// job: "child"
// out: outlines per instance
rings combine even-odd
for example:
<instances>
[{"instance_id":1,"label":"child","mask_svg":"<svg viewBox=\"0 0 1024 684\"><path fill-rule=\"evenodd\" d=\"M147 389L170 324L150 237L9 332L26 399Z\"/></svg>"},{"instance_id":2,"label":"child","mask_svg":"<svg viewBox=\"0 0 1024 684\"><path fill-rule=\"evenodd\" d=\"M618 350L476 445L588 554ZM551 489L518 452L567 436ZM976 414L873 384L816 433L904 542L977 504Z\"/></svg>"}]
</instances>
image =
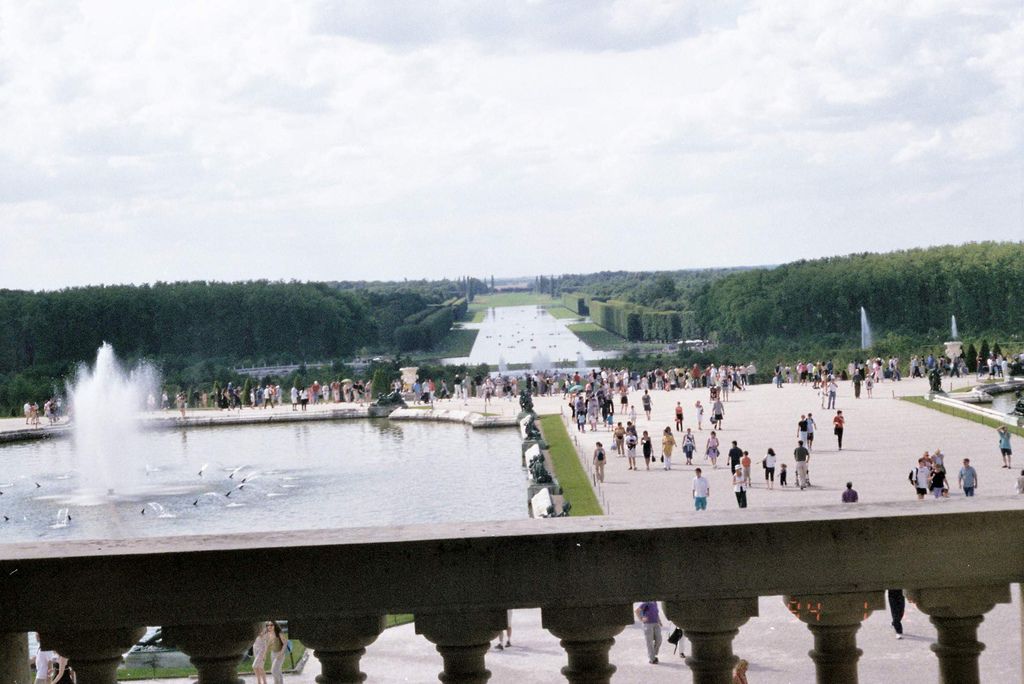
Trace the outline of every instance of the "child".
<instances>
[{"instance_id":1,"label":"child","mask_svg":"<svg viewBox=\"0 0 1024 684\"><path fill-rule=\"evenodd\" d=\"M779 480L780 486L784 487L787 486L787 467L785 463L780 464Z\"/></svg>"}]
</instances>

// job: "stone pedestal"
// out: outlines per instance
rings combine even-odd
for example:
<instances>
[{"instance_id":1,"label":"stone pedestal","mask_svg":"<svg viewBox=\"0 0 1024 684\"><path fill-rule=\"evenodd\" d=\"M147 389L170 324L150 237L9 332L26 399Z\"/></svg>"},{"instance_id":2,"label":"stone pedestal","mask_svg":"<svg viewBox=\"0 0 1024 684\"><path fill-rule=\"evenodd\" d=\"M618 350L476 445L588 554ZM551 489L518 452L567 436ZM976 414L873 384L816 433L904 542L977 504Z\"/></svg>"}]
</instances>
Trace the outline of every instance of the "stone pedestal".
<instances>
[{"instance_id":1,"label":"stone pedestal","mask_svg":"<svg viewBox=\"0 0 1024 684\"><path fill-rule=\"evenodd\" d=\"M938 633L938 642L930 647L939 659L941 681L946 684L976 684L980 682L979 664L978 659L985 646L977 640L977 628L984 619L984 615L998 603L1010 602L1010 590L1008 585L993 586L964 587L908 590L908 598L929 616Z\"/></svg>"},{"instance_id":2,"label":"stone pedestal","mask_svg":"<svg viewBox=\"0 0 1024 684\"><path fill-rule=\"evenodd\" d=\"M367 646L376 640L385 627L385 615L374 615L345 617L334 620L301 621L297 620L289 623L289 636L301 641L309 648L313 649L314 654L321 664L322 674L316 677L317 684L356 684L366 680L366 675L359 670L360 658L365 654Z\"/></svg>"},{"instance_id":3,"label":"stone pedestal","mask_svg":"<svg viewBox=\"0 0 1024 684\"><path fill-rule=\"evenodd\" d=\"M239 664L258 634L262 623L239 622L235 623L212 625L182 625L165 627L163 631L165 641L172 643L189 656L193 666L197 668L199 684L241 684L243 680L239 678L237 672Z\"/></svg>"},{"instance_id":4,"label":"stone pedestal","mask_svg":"<svg viewBox=\"0 0 1024 684\"><path fill-rule=\"evenodd\" d=\"M145 627L43 632L39 636L41 645L44 649L57 651L61 655L67 658L77 677L77 684L115 684L117 680L117 669L122 660L122 655L145 635Z\"/></svg>"},{"instance_id":5,"label":"stone pedestal","mask_svg":"<svg viewBox=\"0 0 1024 684\"><path fill-rule=\"evenodd\" d=\"M857 664L862 652L856 645L856 634L862 622L874 610L885 608L884 592L871 592L790 596L785 597L789 610L808 626L814 637L814 648L808 653L815 663L818 684L856 684L858 680Z\"/></svg>"},{"instance_id":6,"label":"stone pedestal","mask_svg":"<svg viewBox=\"0 0 1024 684\"><path fill-rule=\"evenodd\" d=\"M634 619L631 603L618 605L580 608L543 608L542 613L542 626L558 638L568 657L568 664L560 670L570 684L608 684L617 668L609 662L609 649L614 643L614 638L625 626L633 623Z\"/></svg>"},{"instance_id":7,"label":"stone pedestal","mask_svg":"<svg viewBox=\"0 0 1024 684\"><path fill-rule=\"evenodd\" d=\"M740 627L751 618L758 616L758 601L756 597L750 598L665 601L665 609L668 619L683 630L691 645L691 654L685 661L691 667L694 684L731 684L733 669L738 659L732 652L732 642Z\"/></svg>"},{"instance_id":8,"label":"stone pedestal","mask_svg":"<svg viewBox=\"0 0 1024 684\"><path fill-rule=\"evenodd\" d=\"M444 662L444 669L438 678L446 684L485 684L492 674L485 668L485 657L491 642L501 630L507 629L507 610L485 610L436 613L416 613L415 631L434 643Z\"/></svg>"}]
</instances>

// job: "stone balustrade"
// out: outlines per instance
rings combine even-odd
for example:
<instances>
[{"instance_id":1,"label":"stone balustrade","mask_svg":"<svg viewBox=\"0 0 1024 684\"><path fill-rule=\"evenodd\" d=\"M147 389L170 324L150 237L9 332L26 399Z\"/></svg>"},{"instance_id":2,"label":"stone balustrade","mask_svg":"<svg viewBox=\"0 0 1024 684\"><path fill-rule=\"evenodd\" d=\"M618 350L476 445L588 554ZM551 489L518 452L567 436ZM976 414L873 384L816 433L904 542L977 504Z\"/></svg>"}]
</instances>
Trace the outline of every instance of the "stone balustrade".
<instances>
[{"instance_id":1,"label":"stone balustrade","mask_svg":"<svg viewBox=\"0 0 1024 684\"><path fill-rule=\"evenodd\" d=\"M167 636L194 660L201 684L237 682L236 667L261 620L289 619L293 636L306 642L322 664L321 684L363 681L358 659L381 633L384 613L414 613L417 632L437 646L441 682L486 682L486 644L505 626L506 608L542 608L542 623L567 651L562 674L570 682L610 682L616 669L607 655L615 637L632 619L633 601L664 600L667 618L681 627L692 644L688 661L695 683L731 682L733 636L757 615L758 596L779 596L809 628L808 645L821 683L857 682L857 629L870 611L882 609L884 589L902 587L935 624L942 682L976 682L984 645L977 642L977 626L996 603L1009 601L1009 585L1024 578L1024 510L1019 499L993 497L925 506L909 503L770 510L730 510L637 522L603 517L125 540L68 541L0 544L0 684L27 681L24 632L39 631L42 643L70 657L82 684L114 682L117 659L148 625L164 625ZM259 592L251 592L255 554L289 582L263 583Z\"/></svg>"}]
</instances>

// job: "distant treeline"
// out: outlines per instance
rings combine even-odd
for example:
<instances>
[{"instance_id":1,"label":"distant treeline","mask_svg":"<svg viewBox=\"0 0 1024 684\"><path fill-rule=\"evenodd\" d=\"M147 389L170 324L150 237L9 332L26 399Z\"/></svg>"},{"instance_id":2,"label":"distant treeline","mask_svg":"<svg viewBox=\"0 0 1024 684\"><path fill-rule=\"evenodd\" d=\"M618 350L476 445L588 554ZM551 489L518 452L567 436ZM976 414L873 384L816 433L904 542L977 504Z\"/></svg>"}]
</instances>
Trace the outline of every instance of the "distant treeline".
<instances>
[{"instance_id":1,"label":"distant treeline","mask_svg":"<svg viewBox=\"0 0 1024 684\"><path fill-rule=\"evenodd\" d=\"M321 360L345 357L362 347L393 348L395 331L409 318L441 302L416 291L344 291L323 283L277 283L263 281L235 283L192 282L136 286L84 287L48 292L0 291L0 373L34 366L91 359L102 341L110 342L121 356L252 359Z\"/></svg>"},{"instance_id":2,"label":"distant treeline","mask_svg":"<svg viewBox=\"0 0 1024 684\"><path fill-rule=\"evenodd\" d=\"M661 311L629 302L618 300L603 300L580 293L562 294L563 306L581 315L590 316L594 323L630 341L675 341L684 336L694 334L693 316L691 312Z\"/></svg>"},{"instance_id":3,"label":"distant treeline","mask_svg":"<svg viewBox=\"0 0 1024 684\"><path fill-rule=\"evenodd\" d=\"M951 316L955 315L960 333L973 336L990 333L1019 337L1024 331L1024 243L998 243L988 242L877 254L862 254L790 263L783 266L736 272L706 284L693 300L698 326L705 335L715 336L723 343L762 343L773 338L791 343L834 335L850 341L859 340L861 307L865 308L875 335L929 336L949 339Z\"/></svg>"}]
</instances>

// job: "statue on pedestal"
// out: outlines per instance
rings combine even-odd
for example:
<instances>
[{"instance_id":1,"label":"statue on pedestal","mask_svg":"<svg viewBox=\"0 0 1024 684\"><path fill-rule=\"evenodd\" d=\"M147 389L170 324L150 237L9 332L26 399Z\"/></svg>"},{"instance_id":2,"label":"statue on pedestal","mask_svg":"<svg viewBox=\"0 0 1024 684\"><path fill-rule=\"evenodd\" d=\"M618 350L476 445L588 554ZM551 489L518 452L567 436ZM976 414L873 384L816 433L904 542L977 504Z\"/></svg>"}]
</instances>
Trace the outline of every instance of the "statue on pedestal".
<instances>
[{"instance_id":1,"label":"statue on pedestal","mask_svg":"<svg viewBox=\"0 0 1024 684\"><path fill-rule=\"evenodd\" d=\"M544 464L545 459L542 453L531 459L528 467L531 477L536 484L549 484L553 482L553 478L547 470Z\"/></svg>"},{"instance_id":2,"label":"statue on pedestal","mask_svg":"<svg viewBox=\"0 0 1024 684\"><path fill-rule=\"evenodd\" d=\"M528 389L524 389L520 392L519 403L523 412L528 412L532 413L534 409L532 398Z\"/></svg>"},{"instance_id":3,"label":"statue on pedestal","mask_svg":"<svg viewBox=\"0 0 1024 684\"><path fill-rule=\"evenodd\" d=\"M942 375L938 364L929 371L929 377L930 391L933 393L944 393L941 386L942 380Z\"/></svg>"}]
</instances>

